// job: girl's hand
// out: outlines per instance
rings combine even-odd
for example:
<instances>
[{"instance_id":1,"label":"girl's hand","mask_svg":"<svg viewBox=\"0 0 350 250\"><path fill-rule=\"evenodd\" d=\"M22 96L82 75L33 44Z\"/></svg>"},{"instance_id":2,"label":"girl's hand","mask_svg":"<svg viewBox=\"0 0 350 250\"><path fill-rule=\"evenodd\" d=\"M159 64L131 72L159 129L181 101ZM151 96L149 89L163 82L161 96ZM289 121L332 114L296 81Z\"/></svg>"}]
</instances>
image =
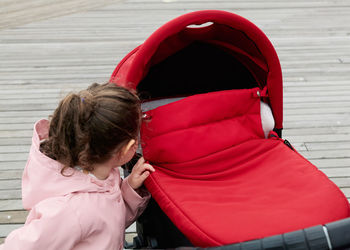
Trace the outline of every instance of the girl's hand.
<instances>
[{"instance_id":1,"label":"girl's hand","mask_svg":"<svg viewBox=\"0 0 350 250\"><path fill-rule=\"evenodd\" d=\"M145 163L145 161L143 157L141 157L137 162L133 168L131 173L128 178L129 185L135 190L142 186L143 183L150 174L150 173L155 171L155 169L149 164Z\"/></svg>"}]
</instances>

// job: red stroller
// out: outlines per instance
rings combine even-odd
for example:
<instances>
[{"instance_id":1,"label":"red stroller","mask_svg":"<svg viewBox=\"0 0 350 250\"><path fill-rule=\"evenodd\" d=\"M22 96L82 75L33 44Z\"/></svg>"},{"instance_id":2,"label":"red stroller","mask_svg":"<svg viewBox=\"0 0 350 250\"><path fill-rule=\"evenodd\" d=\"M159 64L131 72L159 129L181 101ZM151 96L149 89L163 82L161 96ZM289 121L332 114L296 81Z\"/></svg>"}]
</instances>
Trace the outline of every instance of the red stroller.
<instances>
[{"instance_id":1,"label":"red stroller","mask_svg":"<svg viewBox=\"0 0 350 250\"><path fill-rule=\"evenodd\" d=\"M145 111L141 132L142 149L144 157L157 169L144 183L154 199L138 222L139 247L151 246L161 248L184 246L212 247L265 238L257 243L245 243L237 248L231 245L231 249L330 249L350 244L350 220L326 227L317 226L350 217L350 207L346 198L334 183L302 156L286 141L281 139L282 123L282 75L278 57L271 43L261 30L244 18L228 12L210 10L190 13L179 17L163 25L142 44L127 55L118 65L109 81L139 91L144 102L168 99L164 105ZM260 112L261 101L268 104L272 110L275 126L266 139L263 131ZM334 241L341 231L340 243ZM335 232L326 230L339 227ZM294 232L309 227L314 228Z\"/></svg>"}]
</instances>

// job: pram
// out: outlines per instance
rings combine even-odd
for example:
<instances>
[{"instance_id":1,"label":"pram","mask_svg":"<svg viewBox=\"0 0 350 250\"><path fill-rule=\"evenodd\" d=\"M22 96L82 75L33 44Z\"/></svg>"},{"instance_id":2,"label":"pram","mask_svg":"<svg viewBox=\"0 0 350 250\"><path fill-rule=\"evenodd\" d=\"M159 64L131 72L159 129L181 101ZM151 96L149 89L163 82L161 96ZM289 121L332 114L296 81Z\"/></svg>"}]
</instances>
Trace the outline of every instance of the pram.
<instances>
[{"instance_id":1,"label":"pram","mask_svg":"<svg viewBox=\"0 0 350 250\"><path fill-rule=\"evenodd\" d=\"M213 247L248 241L245 245L232 245L227 249L329 249L350 246L350 221L346 218L350 216L349 203L338 187L293 148L288 141L281 139L283 115L282 76L279 60L273 46L263 32L252 23L237 15L222 11L209 10L190 13L179 17L165 24L156 31L141 45L129 53L118 65L112 75L110 81L122 86L137 90L144 102L166 99L165 104L144 112L141 133L142 155L157 169L144 184L154 197L145 212L139 219L137 227L139 237L135 238L135 247L171 248L185 246ZM266 139L263 132L260 113L260 101L268 104L272 110L275 126ZM335 226L318 226L344 219ZM266 241L250 241L262 238Z\"/></svg>"}]
</instances>

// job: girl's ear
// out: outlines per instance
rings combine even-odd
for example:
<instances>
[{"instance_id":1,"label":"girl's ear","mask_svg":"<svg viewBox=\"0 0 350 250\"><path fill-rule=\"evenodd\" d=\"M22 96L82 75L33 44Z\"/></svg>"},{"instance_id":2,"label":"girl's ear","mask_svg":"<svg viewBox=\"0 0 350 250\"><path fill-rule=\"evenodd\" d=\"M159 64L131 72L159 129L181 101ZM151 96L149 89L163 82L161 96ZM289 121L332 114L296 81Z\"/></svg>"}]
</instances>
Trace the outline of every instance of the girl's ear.
<instances>
[{"instance_id":1,"label":"girl's ear","mask_svg":"<svg viewBox=\"0 0 350 250\"><path fill-rule=\"evenodd\" d=\"M124 148L122 150L122 154L123 156L127 154L132 147L136 144L136 141L133 139L131 139L125 147L124 145Z\"/></svg>"}]
</instances>

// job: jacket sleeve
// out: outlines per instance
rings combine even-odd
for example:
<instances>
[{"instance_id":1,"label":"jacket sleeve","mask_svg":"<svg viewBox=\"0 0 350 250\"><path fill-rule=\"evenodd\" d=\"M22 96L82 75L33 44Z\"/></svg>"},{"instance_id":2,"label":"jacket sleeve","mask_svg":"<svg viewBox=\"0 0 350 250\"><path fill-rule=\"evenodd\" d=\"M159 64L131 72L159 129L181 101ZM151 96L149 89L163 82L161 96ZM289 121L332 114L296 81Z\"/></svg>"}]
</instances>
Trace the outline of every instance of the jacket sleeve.
<instances>
[{"instance_id":1,"label":"jacket sleeve","mask_svg":"<svg viewBox=\"0 0 350 250\"><path fill-rule=\"evenodd\" d=\"M144 210L145 209L150 198L150 196L149 192L145 189L141 188L136 191L130 186L128 181L128 177L122 181L121 188L121 190L126 209L125 223L126 227L126 228L130 226Z\"/></svg>"},{"instance_id":2,"label":"jacket sleeve","mask_svg":"<svg viewBox=\"0 0 350 250\"><path fill-rule=\"evenodd\" d=\"M68 203L57 200L48 199L40 203L30 211L26 222L24 226L10 233L6 239L3 245L0 246L0 250L17 250L24 249L28 250L49 249L56 249L65 250L71 249L80 241L81 235L81 228L78 219L75 215L75 212L71 210Z\"/></svg>"}]
</instances>

